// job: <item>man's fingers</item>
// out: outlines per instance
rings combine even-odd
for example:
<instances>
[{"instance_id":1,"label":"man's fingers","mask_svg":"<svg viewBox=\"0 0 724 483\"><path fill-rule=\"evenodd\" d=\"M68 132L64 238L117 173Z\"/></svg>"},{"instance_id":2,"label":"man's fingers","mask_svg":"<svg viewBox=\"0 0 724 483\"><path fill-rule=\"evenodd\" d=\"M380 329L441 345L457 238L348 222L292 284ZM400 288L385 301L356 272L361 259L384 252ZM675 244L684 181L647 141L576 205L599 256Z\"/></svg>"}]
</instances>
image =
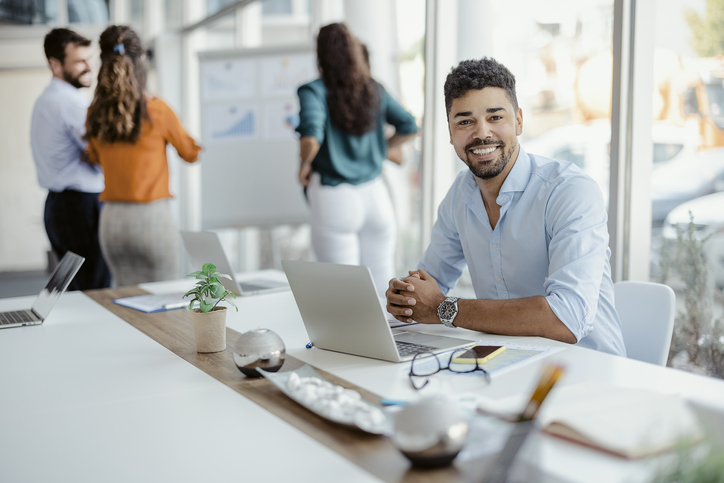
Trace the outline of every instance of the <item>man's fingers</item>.
<instances>
[{"instance_id":1,"label":"man's fingers","mask_svg":"<svg viewBox=\"0 0 724 483\"><path fill-rule=\"evenodd\" d=\"M414 286L408 283L403 280L396 278L390 280L390 288L395 291L407 291L409 292L414 291Z\"/></svg>"},{"instance_id":2,"label":"man's fingers","mask_svg":"<svg viewBox=\"0 0 724 483\"><path fill-rule=\"evenodd\" d=\"M399 321L406 323L410 323L414 322L413 319L405 317L399 316L395 316L394 318Z\"/></svg>"},{"instance_id":3,"label":"man's fingers","mask_svg":"<svg viewBox=\"0 0 724 483\"><path fill-rule=\"evenodd\" d=\"M387 309L388 312L394 316L412 316L413 312L409 307L403 307L393 306L388 304Z\"/></svg>"},{"instance_id":4,"label":"man's fingers","mask_svg":"<svg viewBox=\"0 0 724 483\"><path fill-rule=\"evenodd\" d=\"M417 301L411 296L405 292L400 293L390 293L387 297L388 305L399 306L401 307L406 306L412 306L416 305Z\"/></svg>"}]
</instances>

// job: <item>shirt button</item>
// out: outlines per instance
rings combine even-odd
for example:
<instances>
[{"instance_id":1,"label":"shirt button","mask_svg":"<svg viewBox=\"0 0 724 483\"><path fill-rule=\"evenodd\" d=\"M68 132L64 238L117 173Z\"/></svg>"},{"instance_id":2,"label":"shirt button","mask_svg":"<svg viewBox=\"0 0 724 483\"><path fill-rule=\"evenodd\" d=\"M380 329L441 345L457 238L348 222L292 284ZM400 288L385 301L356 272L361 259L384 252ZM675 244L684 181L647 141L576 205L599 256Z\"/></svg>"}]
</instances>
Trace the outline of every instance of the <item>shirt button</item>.
<instances>
[{"instance_id":1,"label":"shirt button","mask_svg":"<svg viewBox=\"0 0 724 483\"><path fill-rule=\"evenodd\" d=\"M493 243L492 246L492 247L496 248L497 247L497 243Z\"/></svg>"},{"instance_id":2,"label":"shirt button","mask_svg":"<svg viewBox=\"0 0 724 483\"><path fill-rule=\"evenodd\" d=\"M495 279L497 280L495 281L500 282L501 280L501 278L499 277Z\"/></svg>"}]
</instances>

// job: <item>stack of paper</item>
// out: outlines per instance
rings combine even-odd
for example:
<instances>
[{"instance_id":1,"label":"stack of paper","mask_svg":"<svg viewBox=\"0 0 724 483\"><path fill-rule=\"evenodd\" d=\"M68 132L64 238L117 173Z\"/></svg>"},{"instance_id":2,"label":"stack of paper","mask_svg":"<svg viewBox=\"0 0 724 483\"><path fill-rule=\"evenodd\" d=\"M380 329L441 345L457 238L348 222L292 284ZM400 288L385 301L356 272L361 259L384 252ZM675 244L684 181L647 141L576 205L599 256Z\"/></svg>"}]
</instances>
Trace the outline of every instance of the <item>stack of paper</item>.
<instances>
[{"instance_id":1,"label":"stack of paper","mask_svg":"<svg viewBox=\"0 0 724 483\"><path fill-rule=\"evenodd\" d=\"M130 297L114 300L114 303L148 313L182 308L188 305L190 299L183 300L184 291L180 293L164 294L153 294Z\"/></svg>"}]
</instances>

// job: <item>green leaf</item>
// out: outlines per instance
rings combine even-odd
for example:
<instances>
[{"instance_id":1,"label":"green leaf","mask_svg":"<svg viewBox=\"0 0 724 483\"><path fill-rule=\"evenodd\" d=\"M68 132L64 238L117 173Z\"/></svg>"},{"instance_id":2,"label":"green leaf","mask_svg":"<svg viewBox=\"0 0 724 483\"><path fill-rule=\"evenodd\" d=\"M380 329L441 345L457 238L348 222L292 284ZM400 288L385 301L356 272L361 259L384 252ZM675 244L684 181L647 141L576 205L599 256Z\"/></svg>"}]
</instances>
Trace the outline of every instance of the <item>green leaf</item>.
<instances>
[{"instance_id":1,"label":"green leaf","mask_svg":"<svg viewBox=\"0 0 724 483\"><path fill-rule=\"evenodd\" d=\"M214 306L213 299L208 298L199 302L199 307L203 313L208 313L213 307Z\"/></svg>"},{"instance_id":2,"label":"green leaf","mask_svg":"<svg viewBox=\"0 0 724 483\"><path fill-rule=\"evenodd\" d=\"M203 272L197 271L191 273L185 276L190 277L194 277L199 278L199 275L203 275Z\"/></svg>"},{"instance_id":3,"label":"green leaf","mask_svg":"<svg viewBox=\"0 0 724 483\"><path fill-rule=\"evenodd\" d=\"M230 300L227 299L224 301L231 305L236 309L236 312L238 312L238 307ZM235 297L233 293L229 292L229 294Z\"/></svg>"},{"instance_id":4,"label":"green leaf","mask_svg":"<svg viewBox=\"0 0 724 483\"><path fill-rule=\"evenodd\" d=\"M188 310L192 310L194 305L195 300L193 300L189 303L188 308Z\"/></svg>"},{"instance_id":5,"label":"green leaf","mask_svg":"<svg viewBox=\"0 0 724 483\"><path fill-rule=\"evenodd\" d=\"M206 276L210 276L212 274L216 271L216 267L214 264L210 263L206 263L202 266L202 270Z\"/></svg>"},{"instance_id":6,"label":"green leaf","mask_svg":"<svg viewBox=\"0 0 724 483\"><path fill-rule=\"evenodd\" d=\"M211 287L211 295L212 297L217 299L222 298L225 294L225 289L223 285L219 284L213 284Z\"/></svg>"}]
</instances>

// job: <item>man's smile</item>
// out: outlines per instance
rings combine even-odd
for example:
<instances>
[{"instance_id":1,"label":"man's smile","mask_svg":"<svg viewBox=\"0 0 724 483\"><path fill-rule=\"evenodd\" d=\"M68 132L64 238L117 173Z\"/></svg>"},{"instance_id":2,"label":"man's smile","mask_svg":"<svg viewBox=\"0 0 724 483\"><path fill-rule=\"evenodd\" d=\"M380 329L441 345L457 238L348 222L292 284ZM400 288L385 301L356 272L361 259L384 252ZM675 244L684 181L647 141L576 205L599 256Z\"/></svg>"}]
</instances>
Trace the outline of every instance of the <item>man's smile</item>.
<instances>
[{"instance_id":1,"label":"man's smile","mask_svg":"<svg viewBox=\"0 0 724 483\"><path fill-rule=\"evenodd\" d=\"M491 153L496 150L498 146L491 146L489 147L482 147L471 149L472 153L476 155L486 155Z\"/></svg>"}]
</instances>

